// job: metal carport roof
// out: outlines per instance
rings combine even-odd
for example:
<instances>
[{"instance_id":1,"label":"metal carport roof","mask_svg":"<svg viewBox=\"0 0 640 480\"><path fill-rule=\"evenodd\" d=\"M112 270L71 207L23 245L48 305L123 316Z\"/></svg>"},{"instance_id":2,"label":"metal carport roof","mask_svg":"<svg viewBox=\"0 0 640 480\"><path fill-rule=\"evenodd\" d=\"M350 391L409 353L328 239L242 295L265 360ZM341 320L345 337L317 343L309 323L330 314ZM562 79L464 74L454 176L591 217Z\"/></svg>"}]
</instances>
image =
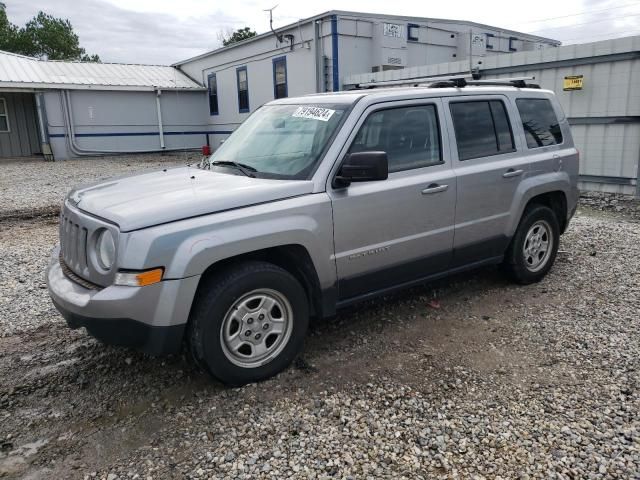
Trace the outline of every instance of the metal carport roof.
<instances>
[{"instance_id":1,"label":"metal carport roof","mask_svg":"<svg viewBox=\"0 0 640 480\"><path fill-rule=\"evenodd\" d=\"M151 91L156 90L204 90L204 87L174 67L166 66L62 61L51 61L37 59L3 51L0 51L0 89L74 89Z\"/></svg>"}]
</instances>

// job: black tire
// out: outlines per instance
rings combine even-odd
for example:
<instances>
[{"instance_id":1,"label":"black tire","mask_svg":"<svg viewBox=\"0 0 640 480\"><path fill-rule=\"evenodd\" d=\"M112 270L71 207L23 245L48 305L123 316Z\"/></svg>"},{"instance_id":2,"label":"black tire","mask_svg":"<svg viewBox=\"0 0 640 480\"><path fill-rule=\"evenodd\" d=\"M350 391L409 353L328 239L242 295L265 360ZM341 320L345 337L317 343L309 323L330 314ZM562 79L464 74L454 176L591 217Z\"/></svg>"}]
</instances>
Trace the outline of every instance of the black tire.
<instances>
[{"instance_id":1,"label":"black tire","mask_svg":"<svg viewBox=\"0 0 640 480\"><path fill-rule=\"evenodd\" d=\"M305 291L295 277L285 270L270 263L258 261L247 261L224 270L204 280L200 286L190 316L190 323L188 339L190 349L196 363L221 382L230 386L239 386L267 379L275 375L287 367L302 349L309 321L308 300ZM281 340L279 353L267 363L251 367L240 366L231 360L225 350L222 332L225 317L232 307L247 294L260 289L267 289L277 293L287 300L292 313L290 334L287 341ZM245 326L237 328L250 328L243 322L236 322ZM254 333L259 333L256 320ZM247 341L249 350L253 346Z\"/></svg>"},{"instance_id":2,"label":"black tire","mask_svg":"<svg viewBox=\"0 0 640 480\"><path fill-rule=\"evenodd\" d=\"M537 204L533 204L525 209L515 234L506 252L503 266L510 277L516 282L525 285L538 282L546 275L553 265L559 246L560 229L555 213L548 207ZM525 258L524 252L527 235L532 227L537 224L548 227L548 237L551 241L551 247L537 268L533 268Z\"/></svg>"}]
</instances>

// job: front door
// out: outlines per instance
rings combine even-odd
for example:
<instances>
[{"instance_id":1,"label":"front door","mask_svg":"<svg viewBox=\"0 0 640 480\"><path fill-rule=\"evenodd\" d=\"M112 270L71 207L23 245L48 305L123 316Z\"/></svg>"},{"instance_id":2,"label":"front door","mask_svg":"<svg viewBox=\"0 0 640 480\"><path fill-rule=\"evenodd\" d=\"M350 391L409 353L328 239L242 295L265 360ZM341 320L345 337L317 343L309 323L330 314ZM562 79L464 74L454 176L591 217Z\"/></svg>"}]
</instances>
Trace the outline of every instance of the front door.
<instances>
[{"instance_id":1,"label":"front door","mask_svg":"<svg viewBox=\"0 0 640 480\"><path fill-rule=\"evenodd\" d=\"M348 153L367 151L386 151L389 159L389 179L382 181L354 183L345 188L329 188L333 208L335 255L341 302L414 281L447 269L451 261L456 194L456 182L449 157L448 141L443 143L440 118L443 103L438 100L414 101L371 106L361 119L349 142Z\"/></svg>"}]
</instances>

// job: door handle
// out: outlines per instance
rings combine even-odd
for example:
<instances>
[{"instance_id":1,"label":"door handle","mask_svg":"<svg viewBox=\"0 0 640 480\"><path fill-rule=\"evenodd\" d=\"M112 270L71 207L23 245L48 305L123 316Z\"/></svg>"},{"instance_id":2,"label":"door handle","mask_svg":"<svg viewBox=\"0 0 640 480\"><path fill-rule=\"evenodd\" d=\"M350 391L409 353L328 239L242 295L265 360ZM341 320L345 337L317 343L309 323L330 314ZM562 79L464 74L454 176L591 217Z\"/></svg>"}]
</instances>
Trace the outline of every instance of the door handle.
<instances>
[{"instance_id":1,"label":"door handle","mask_svg":"<svg viewBox=\"0 0 640 480\"><path fill-rule=\"evenodd\" d=\"M516 170L512 169L508 169L502 176L505 178L508 178L520 176L524 171L521 169Z\"/></svg>"},{"instance_id":2,"label":"door handle","mask_svg":"<svg viewBox=\"0 0 640 480\"><path fill-rule=\"evenodd\" d=\"M422 194L424 195L426 194L430 194L442 192L448 189L448 185L444 185L432 184L426 188L422 190Z\"/></svg>"}]
</instances>

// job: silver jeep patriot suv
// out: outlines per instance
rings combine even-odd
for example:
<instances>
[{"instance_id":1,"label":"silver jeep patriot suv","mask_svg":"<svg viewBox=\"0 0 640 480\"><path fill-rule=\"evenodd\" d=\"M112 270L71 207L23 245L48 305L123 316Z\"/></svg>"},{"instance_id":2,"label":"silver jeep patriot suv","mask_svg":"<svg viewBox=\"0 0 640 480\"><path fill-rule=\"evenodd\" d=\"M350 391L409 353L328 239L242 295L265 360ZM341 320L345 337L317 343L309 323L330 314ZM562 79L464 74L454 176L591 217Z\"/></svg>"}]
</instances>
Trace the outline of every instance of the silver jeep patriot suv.
<instances>
[{"instance_id":1,"label":"silver jeep patriot suv","mask_svg":"<svg viewBox=\"0 0 640 480\"><path fill-rule=\"evenodd\" d=\"M485 265L500 264L515 281L524 284L539 281L552 268L559 241L577 207L578 156L565 115L552 92L518 82L439 83L425 86L358 90L275 100L258 109L202 164L111 180L75 189L65 199L60 218L60 246L54 250L47 273L49 295L71 328L85 327L89 333L105 343L132 346L152 354L179 352L184 343L198 364L223 383L241 385L270 377L285 368L301 350L309 319L332 316L338 308L399 289Z\"/></svg>"}]
</instances>

